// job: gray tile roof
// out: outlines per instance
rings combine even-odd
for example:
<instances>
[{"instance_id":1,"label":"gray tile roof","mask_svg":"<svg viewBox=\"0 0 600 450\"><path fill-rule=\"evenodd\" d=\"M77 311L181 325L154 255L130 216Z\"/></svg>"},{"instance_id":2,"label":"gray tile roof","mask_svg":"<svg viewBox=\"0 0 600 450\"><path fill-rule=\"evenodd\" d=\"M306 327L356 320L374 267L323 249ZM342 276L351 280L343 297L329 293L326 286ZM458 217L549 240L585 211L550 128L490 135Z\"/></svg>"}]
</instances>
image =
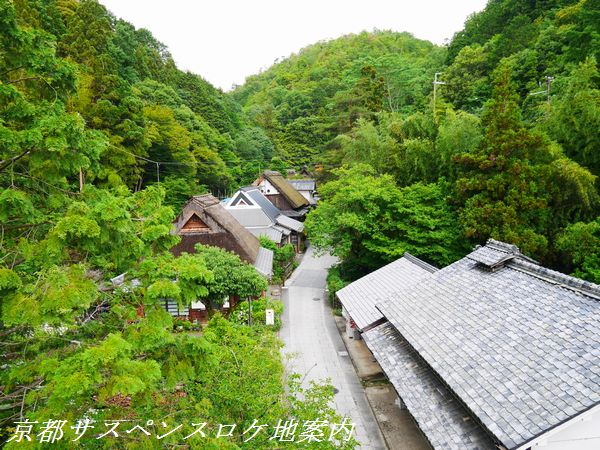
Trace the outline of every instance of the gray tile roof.
<instances>
[{"instance_id":1,"label":"gray tile roof","mask_svg":"<svg viewBox=\"0 0 600 450\"><path fill-rule=\"evenodd\" d=\"M600 403L600 286L546 269L518 255L498 266L502 251L493 240L487 247L492 252L477 250L461 260L433 274L429 278L410 287L394 298L378 305L380 311L491 433L508 449L518 447L557 425ZM505 256L514 252L506 250Z\"/></svg>"},{"instance_id":2,"label":"gray tile roof","mask_svg":"<svg viewBox=\"0 0 600 450\"><path fill-rule=\"evenodd\" d=\"M255 204L261 207L261 208L265 213L270 218L273 223L276 219L282 212L270 201L261 193L258 187L252 186L247 187L241 188L241 191L248 195Z\"/></svg>"},{"instance_id":3,"label":"gray tile roof","mask_svg":"<svg viewBox=\"0 0 600 450\"><path fill-rule=\"evenodd\" d=\"M273 228L277 230L283 234L283 235L288 236L291 234L291 230L287 228L279 226L280 225L274 225Z\"/></svg>"},{"instance_id":4,"label":"gray tile roof","mask_svg":"<svg viewBox=\"0 0 600 450\"><path fill-rule=\"evenodd\" d=\"M316 184L314 179L287 179L288 183L293 186L296 190L301 191L314 191L315 189Z\"/></svg>"},{"instance_id":5,"label":"gray tile roof","mask_svg":"<svg viewBox=\"0 0 600 450\"><path fill-rule=\"evenodd\" d=\"M276 223L281 226L292 230L301 233L304 229L304 225L303 223L292 218L288 217L284 215L279 215L276 219Z\"/></svg>"},{"instance_id":6,"label":"gray tile roof","mask_svg":"<svg viewBox=\"0 0 600 450\"><path fill-rule=\"evenodd\" d=\"M274 255L272 250L260 247L254 266L256 270L270 280L273 274L273 261Z\"/></svg>"},{"instance_id":7,"label":"gray tile roof","mask_svg":"<svg viewBox=\"0 0 600 450\"><path fill-rule=\"evenodd\" d=\"M260 207L252 206L227 206L226 209L232 216L246 228L253 227L262 227L271 225L273 223L270 219Z\"/></svg>"},{"instance_id":8,"label":"gray tile roof","mask_svg":"<svg viewBox=\"0 0 600 450\"><path fill-rule=\"evenodd\" d=\"M278 244L281 242L283 233L280 230L273 226L266 227L257 227L247 228L251 233L257 237L266 236L273 241Z\"/></svg>"},{"instance_id":9,"label":"gray tile roof","mask_svg":"<svg viewBox=\"0 0 600 450\"><path fill-rule=\"evenodd\" d=\"M358 327L361 331L384 317L375 307L376 304L384 300L393 293L410 285L428 276L437 269L407 253L403 257L355 281L337 292L337 296Z\"/></svg>"},{"instance_id":10,"label":"gray tile roof","mask_svg":"<svg viewBox=\"0 0 600 450\"><path fill-rule=\"evenodd\" d=\"M435 375L391 324L386 323L363 333L364 340L380 364L402 400L434 449L479 450L495 449L494 442L470 414Z\"/></svg>"}]
</instances>

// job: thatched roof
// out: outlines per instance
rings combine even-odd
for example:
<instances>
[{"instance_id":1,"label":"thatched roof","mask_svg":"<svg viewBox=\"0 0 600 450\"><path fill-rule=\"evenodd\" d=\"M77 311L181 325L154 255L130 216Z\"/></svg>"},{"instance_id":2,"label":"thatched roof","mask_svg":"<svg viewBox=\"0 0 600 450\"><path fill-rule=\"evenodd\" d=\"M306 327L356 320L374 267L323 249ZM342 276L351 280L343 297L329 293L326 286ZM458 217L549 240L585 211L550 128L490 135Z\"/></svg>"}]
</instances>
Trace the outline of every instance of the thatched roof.
<instances>
[{"instance_id":1,"label":"thatched roof","mask_svg":"<svg viewBox=\"0 0 600 450\"><path fill-rule=\"evenodd\" d=\"M174 234L181 235L182 241L172 250L176 255L185 252L193 253L195 244L200 243L220 247L238 254L242 259L251 263L255 262L259 253L260 245L258 238L241 225L222 205L217 198L209 194L191 197L174 222ZM186 227L190 221L194 222L194 228ZM206 226L201 228L198 224Z\"/></svg>"},{"instance_id":2,"label":"thatched roof","mask_svg":"<svg viewBox=\"0 0 600 450\"><path fill-rule=\"evenodd\" d=\"M292 186L279 172L273 171L263 171L263 177L271 183L277 190L290 204L294 209L309 206L309 201Z\"/></svg>"}]
</instances>

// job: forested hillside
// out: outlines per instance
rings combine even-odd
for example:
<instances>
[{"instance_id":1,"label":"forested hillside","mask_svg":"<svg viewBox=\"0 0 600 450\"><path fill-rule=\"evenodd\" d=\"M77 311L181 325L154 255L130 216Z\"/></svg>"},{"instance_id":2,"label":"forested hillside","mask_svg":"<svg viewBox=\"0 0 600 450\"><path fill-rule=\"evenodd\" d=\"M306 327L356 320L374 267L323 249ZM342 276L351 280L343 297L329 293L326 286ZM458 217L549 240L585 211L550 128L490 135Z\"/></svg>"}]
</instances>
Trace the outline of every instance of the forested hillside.
<instances>
[{"instance_id":1,"label":"forested hillside","mask_svg":"<svg viewBox=\"0 0 600 450\"><path fill-rule=\"evenodd\" d=\"M291 159L298 158L288 148L303 149L301 160L316 163L323 180L339 179L344 181L331 190L323 186L321 207L306 222L314 244L333 249L345 262L346 277L355 277L397 257L407 250L441 265L460 256L467 249L491 236L520 246L522 250L552 267L598 281L599 236L598 199L600 104L598 53L600 49L600 2L594 0L539 2L492 0L482 12L473 15L446 48L438 48L405 35L384 32L364 33L313 46L253 78L234 93L250 119L261 124L273 139L277 151ZM320 141L291 132L309 121ZM298 98L306 100L296 116L289 116L290 106ZM315 81L315 74L333 73L333 80ZM349 171L335 172L336 167L364 164ZM321 87L335 86L338 90L326 94ZM434 71L438 73L434 98Z\"/></svg>"},{"instance_id":2,"label":"forested hillside","mask_svg":"<svg viewBox=\"0 0 600 450\"><path fill-rule=\"evenodd\" d=\"M218 305L226 295L259 296L267 282L238 257L215 249L199 248L196 254L175 257L168 251L179 240L169 232L178 209L192 193L228 191L253 180L261 169L310 168L319 180L320 203L304 222L312 245L340 256L342 264L330 274L338 286L409 252L439 266L448 265L491 236L519 246L523 252L556 269L600 283L600 72L600 0L544 1L491 0L485 10L470 17L448 46L437 46L404 33L383 31L365 32L315 44L252 77L231 93L220 92L199 76L178 70L166 48L149 33L115 17L95 0L0 0L0 443L14 431L14 420L78 419L155 421L153 433L164 432L159 421L186 424L181 433L191 433L190 417L214 424L231 422L247 428L257 417L271 424L281 418L340 420L328 404L333 395L331 386L317 386L302 394L296 379L283 386L284 369L274 328L248 326L217 316L199 333L173 333L174 322L164 309L165 297L186 306L199 297ZM267 448L285 445L265 438L247 445L239 433L223 441L192 439L190 444L212 448ZM86 448L114 448L122 443L111 436ZM122 272L139 284L117 286L109 281ZM354 442L323 442L321 448L353 448ZM179 443L175 436L154 443L157 448Z\"/></svg>"},{"instance_id":3,"label":"forested hillside","mask_svg":"<svg viewBox=\"0 0 600 450\"><path fill-rule=\"evenodd\" d=\"M3 45L8 51L3 57L3 82L28 103L16 105L11 118L15 127L29 129L31 133L42 132L48 121L72 120L86 127L93 142L86 151L91 152L86 161L69 163L82 169L85 182L104 187L124 186L134 191L160 180L165 188L187 195L202 186L214 191L231 188L255 175L259 166L265 167L273 155L266 138L259 128L246 126L239 107L235 102L197 75L178 70L167 49L146 30L137 30L130 24L113 16L101 5L94 1L70 1L33 0L16 2L14 12L7 2L3 2ZM30 150L16 135L4 135L4 144ZM248 158L246 148L259 142L264 153ZM3 158L5 166L20 153L9 151ZM31 122L25 123L25 108L36 108L35 114L28 112ZM76 188L78 181L70 172L66 181ZM41 157L45 141L35 151ZM36 155L24 159L32 165Z\"/></svg>"},{"instance_id":4,"label":"forested hillside","mask_svg":"<svg viewBox=\"0 0 600 450\"><path fill-rule=\"evenodd\" d=\"M443 64L446 55L445 50L426 41L416 39L407 33L378 31L371 33L366 32L312 45L260 74L249 77L244 84L231 94L243 107L248 120L264 129L273 142L278 155L292 165L323 162L323 154L335 137L350 130L359 118L373 119L379 111L390 111L408 114L425 108L431 87L430 80Z\"/></svg>"}]
</instances>

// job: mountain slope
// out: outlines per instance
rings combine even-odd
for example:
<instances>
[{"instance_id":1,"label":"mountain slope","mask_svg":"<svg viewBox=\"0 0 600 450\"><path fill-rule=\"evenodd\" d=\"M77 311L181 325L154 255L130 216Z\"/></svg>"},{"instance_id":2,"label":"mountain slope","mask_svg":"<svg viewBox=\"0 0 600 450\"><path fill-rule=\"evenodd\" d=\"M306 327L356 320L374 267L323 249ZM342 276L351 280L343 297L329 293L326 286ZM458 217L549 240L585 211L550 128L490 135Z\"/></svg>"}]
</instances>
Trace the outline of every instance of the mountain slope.
<instances>
[{"instance_id":1,"label":"mountain slope","mask_svg":"<svg viewBox=\"0 0 600 450\"><path fill-rule=\"evenodd\" d=\"M426 41L420 40L407 33L399 33L387 31L377 31L349 35L333 40L314 44L289 57L260 74L249 77L244 84L231 94L243 107L250 121L264 129L273 141L277 152L285 159L295 165L318 161L320 155L332 138L351 129L354 123L361 117L370 118L380 110L397 111L405 113L415 112L426 104L434 72L442 65L445 57L445 50Z\"/></svg>"}]
</instances>

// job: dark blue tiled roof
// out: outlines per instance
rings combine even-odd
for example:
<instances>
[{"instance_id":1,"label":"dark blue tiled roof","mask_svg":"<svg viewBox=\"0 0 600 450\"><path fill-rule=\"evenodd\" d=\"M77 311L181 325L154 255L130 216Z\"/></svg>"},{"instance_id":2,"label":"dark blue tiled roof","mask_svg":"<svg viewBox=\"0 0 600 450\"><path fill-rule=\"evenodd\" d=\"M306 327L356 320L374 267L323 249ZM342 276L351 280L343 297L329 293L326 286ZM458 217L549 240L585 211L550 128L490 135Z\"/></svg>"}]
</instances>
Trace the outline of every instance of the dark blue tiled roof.
<instances>
[{"instance_id":1,"label":"dark blue tiled roof","mask_svg":"<svg viewBox=\"0 0 600 450\"><path fill-rule=\"evenodd\" d=\"M257 205L261 207L274 224L276 219L281 213L281 211L263 195L257 187L252 186L248 187L245 187L240 190L250 197Z\"/></svg>"}]
</instances>

